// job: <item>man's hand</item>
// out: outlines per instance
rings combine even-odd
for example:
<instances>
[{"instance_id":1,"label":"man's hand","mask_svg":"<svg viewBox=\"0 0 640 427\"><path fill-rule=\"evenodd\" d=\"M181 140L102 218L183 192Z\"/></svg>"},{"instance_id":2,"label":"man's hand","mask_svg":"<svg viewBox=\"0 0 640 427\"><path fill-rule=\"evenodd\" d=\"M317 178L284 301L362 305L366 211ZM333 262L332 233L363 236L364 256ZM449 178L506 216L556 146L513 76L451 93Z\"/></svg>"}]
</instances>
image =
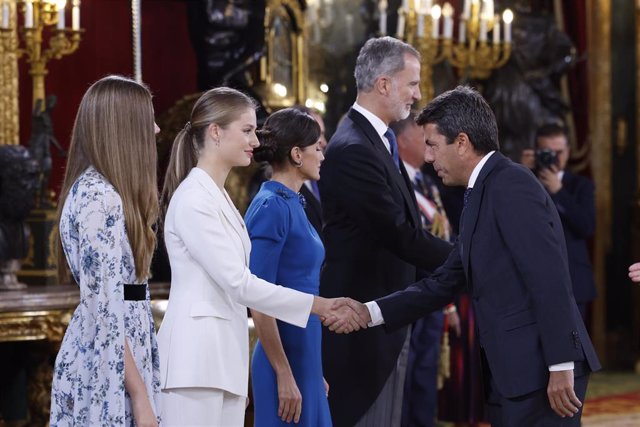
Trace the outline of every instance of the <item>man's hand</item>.
<instances>
[{"instance_id":1,"label":"man's hand","mask_svg":"<svg viewBox=\"0 0 640 427\"><path fill-rule=\"evenodd\" d=\"M457 312L458 311L451 311L446 314L447 318L447 322L449 329L455 332L457 337L461 337L461 325L460 318Z\"/></svg>"},{"instance_id":2,"label":"man's hand","mask_svg":"<svg viewBox=\"0 0 640 427\"><path fill-rule=\"evenodd\" d=\"M521 154L521 156L520 163L530 169L533 170L535 169L535 151L532 149L524 149Z\"/></svg>"},{"instance_id":3,"label":"man's hand","mask_svg":"<svg viewBox=\"0 0 640 427\"><path fill-rule=\"evenodd\" d=\"M337 298L332 301L331 310L327 315L321 316L324 326L328 327L331 331L338 333L348 333L366 328L370 319L369 313L365 305L349 298Z\"/></svg>"},{"instance_id":4,"label":"man's hand","mask_svg":"<svg viewBox=\"0 0 640 427\"><path fill-rule=\"evenodd\" d=\"M640 262L632 264L629 268L629 275L630 279L634 282L640 282Z\"/></svg>"},{"instance_id":5,"label":"man's hand","mask_svg":"<svg viewBox=\"0 0 640 427\"><path fill-rule=\"evenodd\" d=\"M564 371L554 371L550 372L549 382L547 392L551 408L555 412L562 418L567 416L571 417L578 412L582 404L575 394L574 387L574 370L566 370Z\"/></svg>"},{"instance_id":6,"label":"man's hand","mask_svg":"<svg viewBox=\"0 0 640 427\"><path fill-rule=\"evenodd\" d=\"M559 169L555 166L551 166L550 170L546 168L538 171L538 177L541 182L550 194L555 194L562 189L562 183L558 175Z\"/></svg>"}]
</instances>

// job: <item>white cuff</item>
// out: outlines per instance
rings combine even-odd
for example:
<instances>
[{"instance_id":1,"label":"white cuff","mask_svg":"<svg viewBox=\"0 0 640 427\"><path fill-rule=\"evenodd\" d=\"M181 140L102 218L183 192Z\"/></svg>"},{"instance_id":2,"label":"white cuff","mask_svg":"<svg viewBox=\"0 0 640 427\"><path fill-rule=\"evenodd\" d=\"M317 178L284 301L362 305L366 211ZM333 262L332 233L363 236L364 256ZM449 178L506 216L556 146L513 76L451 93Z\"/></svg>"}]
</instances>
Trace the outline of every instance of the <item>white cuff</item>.
<instances>
[{"instance_id":1,"label":"white cuff","mask_svg":"<svg viewBox=\"0 0 640 427\"><path fill-rule=\"evenodd\" d=\"M382 315L381 311L378 305L375 301L372 301L365 303L365 305L369 312L372 321L368 323L368 327L372 327L384 324L384 319Z\"/></svg>"},{"instance_id":2,"label":"white cuff","mask_svg":"<svg viewBox=\"0 0 640 427\"><path fill-rule=\"evenodd\" d=\"M570 362L566 362L549 366L548 368L550 372L573 370L574 368L574 362L572 361Z\"/></svg>"}]
</instances>

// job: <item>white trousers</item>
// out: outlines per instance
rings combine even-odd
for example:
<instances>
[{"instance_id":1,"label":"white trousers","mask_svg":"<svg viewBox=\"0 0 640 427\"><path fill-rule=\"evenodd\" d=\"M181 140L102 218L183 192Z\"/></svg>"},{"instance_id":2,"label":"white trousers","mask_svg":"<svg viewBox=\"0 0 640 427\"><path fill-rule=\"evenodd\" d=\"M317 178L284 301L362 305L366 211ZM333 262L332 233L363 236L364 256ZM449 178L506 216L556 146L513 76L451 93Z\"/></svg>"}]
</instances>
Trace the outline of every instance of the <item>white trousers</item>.
<instances>
[{"instance_id":1,"label":"white trousers","mask_svg":"<svg viewBox=\"0 0 640 427\"><path fill-rule=\"evenodd\" d=\"M161 427L243 427L246 405L246 397L236 395L219 389L207 388L175 388L162 391Z\"/></svg>"}]
</instances>

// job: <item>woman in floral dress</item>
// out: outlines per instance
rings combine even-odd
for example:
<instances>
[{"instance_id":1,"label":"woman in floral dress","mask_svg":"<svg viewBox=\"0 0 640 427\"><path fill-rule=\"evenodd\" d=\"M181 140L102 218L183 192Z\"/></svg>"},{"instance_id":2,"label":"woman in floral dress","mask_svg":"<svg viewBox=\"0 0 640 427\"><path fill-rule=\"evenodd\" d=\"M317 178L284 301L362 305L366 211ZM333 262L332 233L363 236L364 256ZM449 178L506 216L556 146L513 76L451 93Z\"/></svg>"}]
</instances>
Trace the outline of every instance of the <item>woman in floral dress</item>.
<instances>
[{"instance_id":1,"label":"woman in floral dress","mask_svg":"<svg viewBox=\"0 0 640 427\"><path fill-rule=\"evenodd\" d=\"M90 87L81 102L72 134L67 167L59 203L59 271L62 281L70 273L80 289L80 302L69 324L56 360L52 388L50 426L158 426L159 364L155 332L151 314L147 284L151 259L156 240L153 228L158 216L158 200L156 182L156 152L154 132L159 130L154 122L151 95L145 87L131 80L111 75L100 80Z\"/></svg>"}]
</instances>

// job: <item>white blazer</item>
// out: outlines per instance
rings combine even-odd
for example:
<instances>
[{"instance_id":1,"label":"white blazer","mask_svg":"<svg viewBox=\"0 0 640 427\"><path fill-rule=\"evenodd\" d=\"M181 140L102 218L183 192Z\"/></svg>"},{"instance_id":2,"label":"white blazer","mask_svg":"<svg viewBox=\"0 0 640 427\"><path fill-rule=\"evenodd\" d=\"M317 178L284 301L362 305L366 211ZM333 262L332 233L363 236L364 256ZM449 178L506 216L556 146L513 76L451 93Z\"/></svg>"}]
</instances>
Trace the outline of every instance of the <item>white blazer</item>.
<instances>
[{"instance_id":1,"label":"white blazer","mask_svg":"<svg viewBox=\"0 0 640 427\"><path fill-rule=\"evenodd\" d=\"M201 387L221 389L240 396L247 396L249 363L249 343L246 306L300 327L306 327L314 296L269 283L253 275L248 268L251 243L243 220L226 192L221 192L209 175L202 169L194 168L179 186L171 199L164 224L164 236L171 267L171 287L168 305L158 336L160 358L161 388Z\"/></svg>"}]
</instances>

